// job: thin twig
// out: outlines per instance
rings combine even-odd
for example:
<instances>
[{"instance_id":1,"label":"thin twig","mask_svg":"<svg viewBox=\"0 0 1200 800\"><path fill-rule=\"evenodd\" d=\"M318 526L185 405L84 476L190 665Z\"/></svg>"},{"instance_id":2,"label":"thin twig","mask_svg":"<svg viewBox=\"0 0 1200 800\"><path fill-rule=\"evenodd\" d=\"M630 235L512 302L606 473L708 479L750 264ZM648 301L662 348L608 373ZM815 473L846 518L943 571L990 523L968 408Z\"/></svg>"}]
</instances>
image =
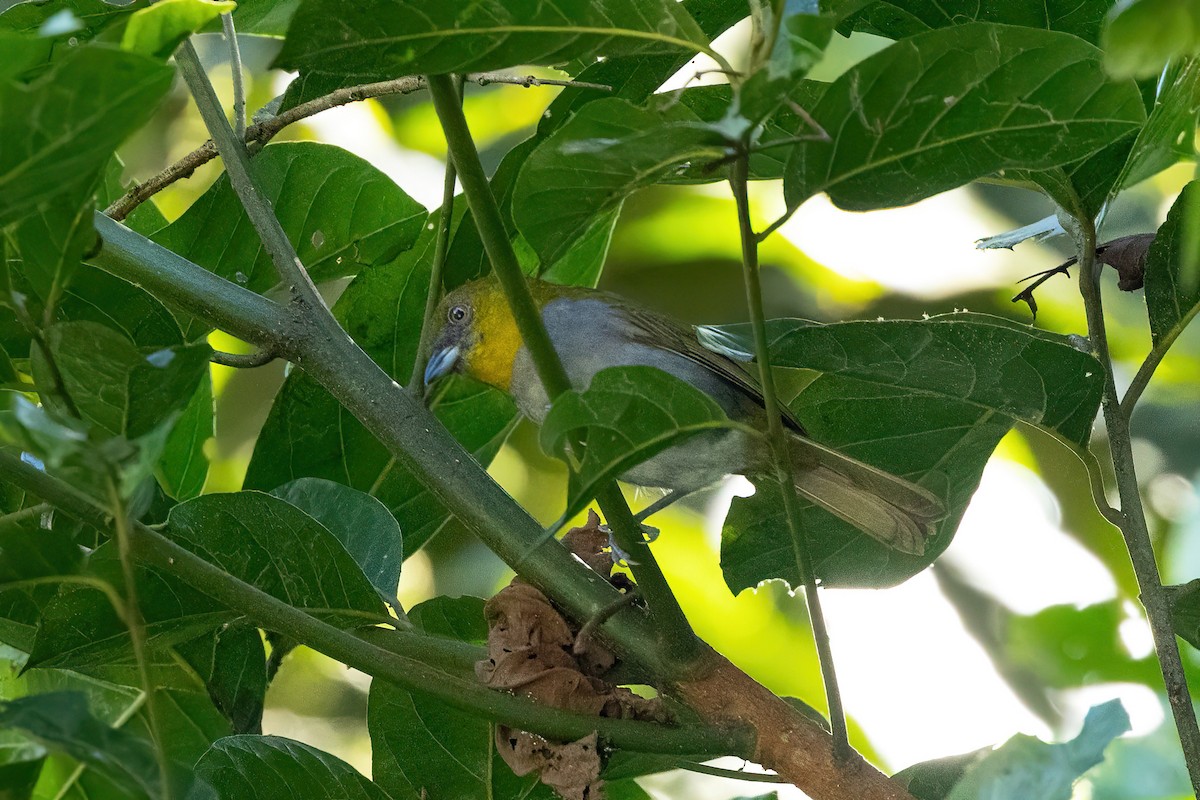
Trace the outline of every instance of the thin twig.
<instances>
[{"instance_id":1,"label":"thin twig","mask_svg":"<svg viewBox=\"0 0 1200 800\"><path fill-rule=\"evenodd\" d=\"M457 173L452 159L447 157L444 174L442 203L439 214L437 236L419 342L413 369L408 385L409 391L423 397L425 389L424 376L431 340L435 327L433 318L442 296L443 270L448 252L454 206L454 192L457 180ZM463 82L460 76L455 76L454 83L461 104Z\"/></svg>"},{"instance_id":2,"label":"thin twig","mask_svg":"<svg viewBox=\"0 0 1200 800\"><path fill-rule=\"evenodd\" d=\"M328 110L351 103L378 97L409 94L427 88L423 76L407 76L384 81L343 88L293 107L271 118L250 126L245 130L244 141L264 145L289 125ZM145 182L132 187L104 211L106 215L117 221L123 220L140 204L177 181L191 176L196 169L217 157L218 151L213 141L209 140ZM479 85L502 84L526 87L544 85L563 86L612 91L612 87L601 84L520 76L497 72L473 73L467 79Z\"/></svg>"},{"instance_id":3,"label":"thin twig","mask_svg":"<svg viewBox=\"0 0 1200 800\"><path fill-rule=\"evenodd\" d=\"M233 100L233 126L235 134L238 138L244 140L246 136L246 110L245 87L240 51L234 21L231 13L226 13L221 15L223 31L229 47L234 99Z\"/></svg>"},{"instance_id":4,"label":"thin twig","mask_svg":"<svg viewBox=\"0 0 1200 800\"><path fill-rule=\"evenodd\" d=\"M257 188L250 171L249 159L244 140L236 138L192 43L186 40L176 53L175 59L222 158L230 183L269 254L281 281L288 289L294 303L321 311L313 320L333 321L324 301L271 208Z\"/></svg>"},{"instance_id":5,"label":"thin twig","mask_svg":"<svg viewBox=\"0 0 1200 800\"><path fill-rule=\"evenodd\" d=\"M51 510L51 506L45 503L41 503L13 512L0 516L0 528L18 525L29 519L39 517Z\"/></svg>"},{"instance_id":6,"label":"thin twig","mask_svg":"<svg viewBox=\"0 0 1200 800\"><path fill-rule=\"evenodd\" d=\"M1144 512L1132 449L1128 419L1122 412L1113 374L1097 270L1095 225L1090 218L1077 218L1076 244L1080 269L1080 287L1087 319L1091 346L1102 367L1104 382L1102 409L1109 440L1112 461L1121 503L1120 526L1139 586L1141 601L1147 614L1166 691L1194 791L1200 794L1200 732L1173 626L1170 599L1162 584Z\"/></svg>"},{"instance_id":7,"label":"thin twig","mask_svg":"<svg viewBox=\"0 0 1200 800\"><path fill-rule=\"evenodd\" d=\"M852 754L831 648L809 545L800 514L788 444L789 434L784 429L773 373L771 369L758 258L758 239L754 232L750 216L748 191L749 155L744 149L734 163L729 181L736 202L742 248L745 286L755 343L755 351L768 426L769 443L782 496L792 542L796 567L804 586L807 607L824 683L835 757L847 761Z\"/></svg>"},{"instance_id":8,"label":"thin twig","mask_svg":"<svg viewBox=\"0 0 1200 800\"><path fill-rule=\"evenodd\" d=\"M261 349L247 354L242 354L219 351L214 351L209 358L211 362L220 365L240 369L247 369L260 367L270 363L280 356L271 349Z\"/></svg>"}]
</instances>

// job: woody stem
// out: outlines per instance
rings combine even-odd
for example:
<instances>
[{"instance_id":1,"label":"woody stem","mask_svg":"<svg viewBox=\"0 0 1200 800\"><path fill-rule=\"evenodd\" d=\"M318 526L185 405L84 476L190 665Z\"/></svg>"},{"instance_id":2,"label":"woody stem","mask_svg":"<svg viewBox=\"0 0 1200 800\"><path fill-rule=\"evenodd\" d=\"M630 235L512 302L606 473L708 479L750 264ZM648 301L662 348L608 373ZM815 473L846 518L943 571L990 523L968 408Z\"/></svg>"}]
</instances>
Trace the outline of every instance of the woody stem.
<instances>
[{"instance_id":1,"label":"woody stem","mask_svg":"<svg viewBox=\"0 0 1200 800\"><path fill-rule=\"evenodd\" d=\"M733 163L729 181L736 201L741 237L745 286L768 425L769 442L792 542L797 569L804 587L807 606L824 682L836 758L845 759L851 752L829 637L824 618L809 546L799 513L799 505L788 447L788 434L783 428L779 401L772 371L766 332L758 256L758 241L750 219L748 193L749 153L744 149Z\"/></svg>"}]
</instances>

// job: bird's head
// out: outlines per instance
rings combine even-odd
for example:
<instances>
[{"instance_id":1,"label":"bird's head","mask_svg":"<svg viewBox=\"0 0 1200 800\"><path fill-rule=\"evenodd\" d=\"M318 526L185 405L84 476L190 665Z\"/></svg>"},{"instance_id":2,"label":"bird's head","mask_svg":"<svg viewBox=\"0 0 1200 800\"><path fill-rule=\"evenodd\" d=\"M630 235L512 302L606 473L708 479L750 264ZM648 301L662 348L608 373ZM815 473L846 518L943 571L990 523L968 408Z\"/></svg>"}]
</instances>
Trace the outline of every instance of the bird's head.
<instances>
[{"instance_id":1,"label":"bird's head","mask_svg":"<svg viewBox=\"0 0 1200 800\"><path fill-rule=\"evenodd\" d=\"M434 319L441 326L433 341L425 373L425 381L428 385L447 374L463 374L505 391L509 389L514 361L522 340L499 283L493 276L464 284L445 296Z\"/></svg>"}]
</instances>

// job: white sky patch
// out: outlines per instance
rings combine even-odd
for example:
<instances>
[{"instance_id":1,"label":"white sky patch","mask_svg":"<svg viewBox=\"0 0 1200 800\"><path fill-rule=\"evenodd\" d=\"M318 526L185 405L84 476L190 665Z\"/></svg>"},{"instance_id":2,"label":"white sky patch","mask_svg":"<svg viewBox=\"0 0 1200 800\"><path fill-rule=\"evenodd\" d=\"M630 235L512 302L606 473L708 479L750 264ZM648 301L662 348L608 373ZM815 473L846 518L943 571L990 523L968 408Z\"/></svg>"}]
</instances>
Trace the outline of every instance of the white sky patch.
<instances>
[{"instance_id":1,"label":"white sky patch","mask_svg":"<svg viewBox=\"0 0 1200 800\"><path fill-rule=\"evenodd\" d=\"M311 128L320 141L336 145L365 159L395 182L415 200L432 211L441 205L444 165L442 161L429 155L401 147L380 125L368 103L352 103L323 112L304 120L303 124ZM280 79L275 91L282 93L291 77L290 73Z\"/></svg>"},{"instance_id":2,"label":"white sky patch","mask_svg":"<svg viewBox=\"0 0 1200 800\"><path fill-rule=\"evenodd\" d=\"M1012 224L977 201L967 189L956 189L905 207L863 213L840 210L823 194L808 200L778 232L816 261L848 278L872 280L895 290L935 297L982 287L1001 286L1014 280L1011 254L976 250L974 240L1007 230ZM782 202L768 203L772 216L782 212ZM1029 273L1041 269L1039 261L1028 269Z\"/></svg>"}]
</instances>

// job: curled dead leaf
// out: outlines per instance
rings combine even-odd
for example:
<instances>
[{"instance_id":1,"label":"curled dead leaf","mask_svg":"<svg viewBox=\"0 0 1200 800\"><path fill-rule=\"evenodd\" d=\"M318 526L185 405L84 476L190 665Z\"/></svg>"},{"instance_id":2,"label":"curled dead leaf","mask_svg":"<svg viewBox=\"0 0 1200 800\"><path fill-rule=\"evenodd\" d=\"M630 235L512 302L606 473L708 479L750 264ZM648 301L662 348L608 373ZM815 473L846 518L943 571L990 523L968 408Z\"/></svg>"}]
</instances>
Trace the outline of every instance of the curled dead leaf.
<instances>
[{"instance_id":1,"label":"curled dead leaf","mask_svg":"<svg viewBox=\"0 0 1200 800\"><path fill-rule=\"evenodd\" d=\"M669 722L670 716L660 700L644 698L602 679L615 662L613 654L567 621L540 591L516 578L485 604L485 616L489 625L488 658L476 664L476 675L485 685L500 690L520 692L550 706L602 717L648 719ZM497 750L518 776L537 771L541 781L569 800L602 800L601 759L595 734L572 743L558 743L504 726L496 726ZM609 540L595 513L590 511L587 525L568 531L563 540L586 564L608 577L613 565L610 554L604 552Z\"/></svg>"}]
</instances>

